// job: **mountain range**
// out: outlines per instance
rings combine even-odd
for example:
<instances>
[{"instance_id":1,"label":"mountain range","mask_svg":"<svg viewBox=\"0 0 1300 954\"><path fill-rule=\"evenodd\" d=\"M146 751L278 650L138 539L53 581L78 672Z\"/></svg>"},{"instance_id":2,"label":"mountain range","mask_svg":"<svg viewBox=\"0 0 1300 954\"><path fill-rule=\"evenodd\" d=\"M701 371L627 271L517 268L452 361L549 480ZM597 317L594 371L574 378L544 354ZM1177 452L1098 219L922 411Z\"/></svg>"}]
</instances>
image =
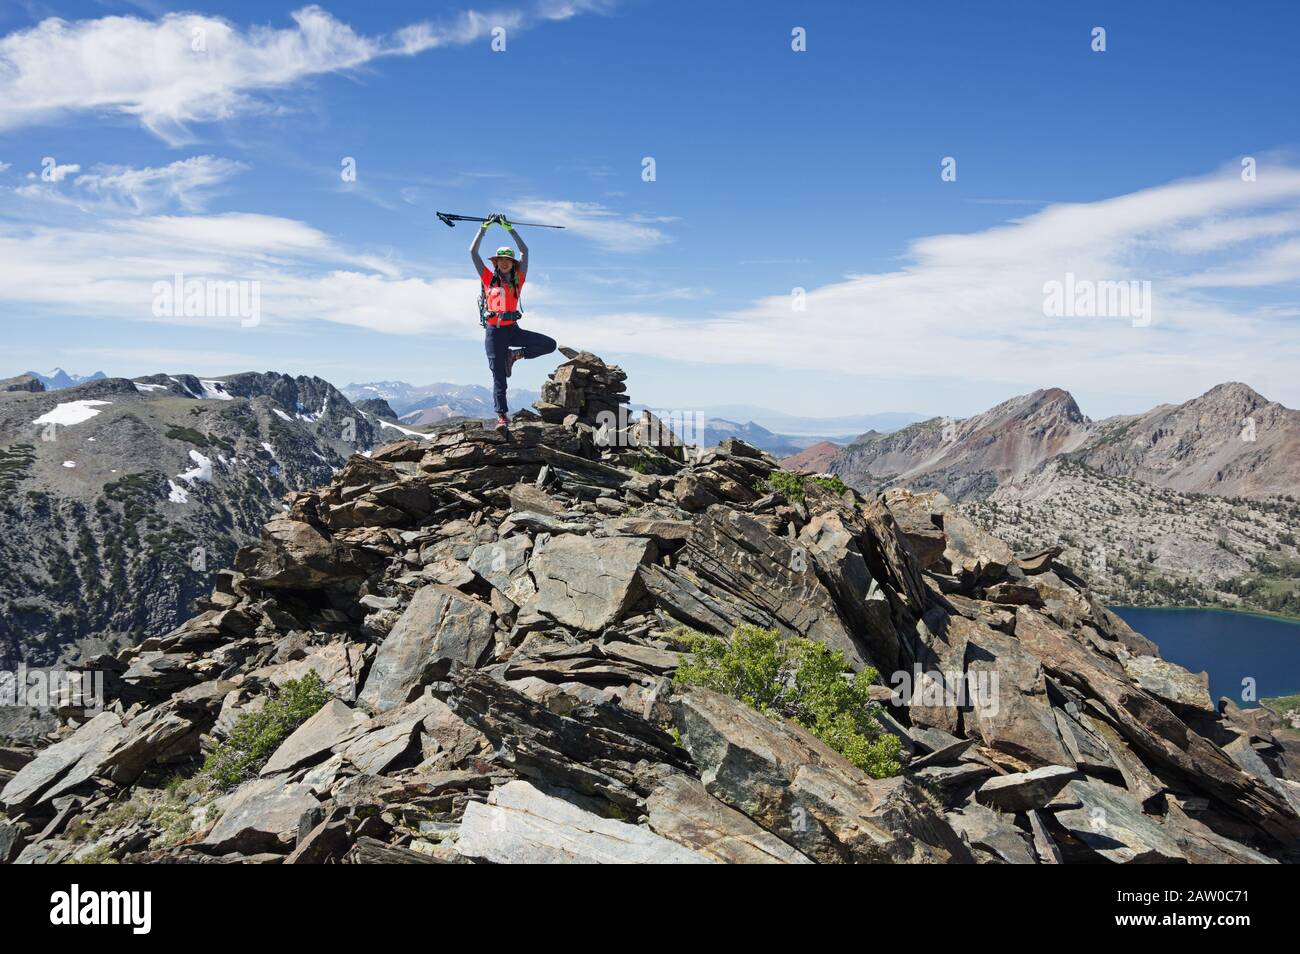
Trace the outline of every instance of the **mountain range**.
<instances>
[{"instance_id":1,"label":"mountain range","mask_svg":"<svg viewBox=\"0 0 1300 954\"><path fill-rule=\"evenodd\" d=\"M1300 484L1300 413L1268 400L1243 383L1224 383L1183 404L1162 404L1144 413L1090 421L1067 391L1054 387L1015 397L969 419L932 418L887 434L868 432L840 449L818 446L782 462L787 468L834 473L855 489L874 494L895 487L937 491L958 502L989 530L1025 548L1061 545L1075 564L1091 566L1090 582L1109 600L1143 603L1207 603L1300 614L1300 567L1293 534L1300 515L1295 496Z\"/></svg>"},{"instance_id":2,"label":"mountain range","mask_svg":"<svg viewBox=\"0 0 1300 954\"><path fill-rule=\"evenodd\" d=\"M0 557L8 568L0 578L0 661L49 662L85 651L88 638L112 645L175 623L202 589L202 578L188 569L194 552L221 561L250 539L284 493L322 483L351 455L389 439L438 429L459 418L489 416L487 389L474 385L375 383L336 388L319 378L252 372L215 378L160 373L131 380L93 375L50 393L41 381L75 378L58 369L49 376L25 375L0 383ZM981 524L1025 550L1060 545L1108 600L1142 603L1210 603L1287 612L1300 612L1294 539L1300 414L1265 399L1243 384L1225 384L1187 403L1095 422L1061 389L1034 391L964 420L933 418L887 433L871 431L842 446L719 418L706 418L703 443L709 447L733 437L773 453L790 453L785 468L834 473L865 494L900 486L943 492ZM531 393L516 389L512 400L525 401Z\"/></svg>"}]
</instances>

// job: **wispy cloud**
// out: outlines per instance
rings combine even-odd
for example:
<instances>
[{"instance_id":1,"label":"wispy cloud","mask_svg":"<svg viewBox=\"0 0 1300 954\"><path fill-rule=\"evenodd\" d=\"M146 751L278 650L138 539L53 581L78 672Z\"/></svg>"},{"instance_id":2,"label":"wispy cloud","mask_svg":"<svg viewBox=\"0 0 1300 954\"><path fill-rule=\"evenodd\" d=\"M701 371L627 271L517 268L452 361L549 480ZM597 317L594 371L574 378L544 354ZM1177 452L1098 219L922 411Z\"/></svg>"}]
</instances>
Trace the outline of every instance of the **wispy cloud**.
<instances>
[{"instance_id":1,"label":"wispy cloud","mask_svg":"<svg viewBox=\"0 0 1300 954\"><path fill-rule=\"evenodd\" d=\"M212 189L248 168L244 163L203 154L159 167L138 168L119 165L97 165L90 172L69 178L69 174L81 170L79 165L56 167L64 172L46 182L33 173L28 177L36 180L15 190L15 194L24 198L50 201L103 212L149 213L174 208L189 212L202 211Z\"/></svg>"},{"instance_id":2,"label":"wispy cloud","mask_svg":"<svg viewBox=\"0 0 1300 954\"><path fill-rule=\"evenodd\" d=\"M468 10L439 22L420 22L380 36L364 36L317 5L307 6L291 13L292 28L253 27L243 30L226 19L194 13L168 13L153 21L127 15L72 22L54 17L0 38L0 131L46 122L74 112L102 112L135 117L151 131L173 145L190 141L189 124L219 120L271 108L257 94L288 87L313 76L356 69L380 58L415 55L434 48L475 42L499 25L517 31L543 20L563 20L583 12L603 12L610 4L589 2L540 2L536 6L487 14Z\"/></svg>"},{"instance_id":3,"label":"wispy cloud","mask_svg":"<svg viewBox=\"0 0 1300 954\"><path fill-rule=\"evenodd\" d=\"M597 203L561 200L519 199L506 206L509 215L514 218L563 226L571 231L609 250L621 252L637 252L671 242L670 236L655 226L671 221L670 217L625 216Z\"/></svg>"}]
</instances>

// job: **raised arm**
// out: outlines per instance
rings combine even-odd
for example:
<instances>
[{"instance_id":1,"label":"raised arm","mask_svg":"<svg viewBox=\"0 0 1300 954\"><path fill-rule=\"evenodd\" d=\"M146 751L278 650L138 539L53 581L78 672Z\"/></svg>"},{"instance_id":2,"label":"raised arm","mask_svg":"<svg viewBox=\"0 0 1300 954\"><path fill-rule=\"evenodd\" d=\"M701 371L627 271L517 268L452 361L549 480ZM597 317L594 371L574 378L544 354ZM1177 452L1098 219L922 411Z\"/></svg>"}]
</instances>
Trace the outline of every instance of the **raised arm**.
<instances>
[{"instance_id":1,"label":"raised arm","mask_svg":"<svg viewBox=\"0 0 1300 954\"><path fill-rule=\"evenodd\" d=\"M479 251L480 246L488 228L493 220L490 216L488 220L482 223L476 233L471 245L470 250L472 261L476 269L476 278L481 278L486 266L481 257Z\"/></svg>"},{"instance_id":2,"label":"raised arm","mask_svg":"<svg viewBox=\"0 0 1300 954\"><path fill-rule=\"evenodd\" d=\"M520 259L517 267L521 274L526 275L528 268L529 253L528 248L521 235L513 225L502 215L498 220L501 225L509 231L520 251Z\"/></svg>"}]
</instances>

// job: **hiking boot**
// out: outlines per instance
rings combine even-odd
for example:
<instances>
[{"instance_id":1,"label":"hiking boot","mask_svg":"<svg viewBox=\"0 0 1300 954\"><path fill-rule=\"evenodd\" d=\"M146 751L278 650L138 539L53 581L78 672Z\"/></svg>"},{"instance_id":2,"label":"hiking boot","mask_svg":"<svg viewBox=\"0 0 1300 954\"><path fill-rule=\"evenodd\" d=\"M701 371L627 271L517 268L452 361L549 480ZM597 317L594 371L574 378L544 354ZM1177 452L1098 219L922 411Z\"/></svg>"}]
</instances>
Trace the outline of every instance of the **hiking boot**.
<instances>
[{"instance_id":1,"label":"hiking boot","mask_svg":"<svg viewBox=\"0 0 1300 954\"><path fill-rule=\"evenodd\" d=\"M500 428L508 428L508 421L506 416L502 414L498 414L495 427Z\"/></svg>"},{"instance_id":2,"label":"hiking boot","mask_svg":"<svg viewBox=\"0 0 1300 954\"><path fill-rule=\"evenodd\" d=\"M512 372L513 366L516 362L524 357L524 352L521 350L510 350L508 354L506 370L506 376L510 377Z\"/></svg>"}]
</instances>

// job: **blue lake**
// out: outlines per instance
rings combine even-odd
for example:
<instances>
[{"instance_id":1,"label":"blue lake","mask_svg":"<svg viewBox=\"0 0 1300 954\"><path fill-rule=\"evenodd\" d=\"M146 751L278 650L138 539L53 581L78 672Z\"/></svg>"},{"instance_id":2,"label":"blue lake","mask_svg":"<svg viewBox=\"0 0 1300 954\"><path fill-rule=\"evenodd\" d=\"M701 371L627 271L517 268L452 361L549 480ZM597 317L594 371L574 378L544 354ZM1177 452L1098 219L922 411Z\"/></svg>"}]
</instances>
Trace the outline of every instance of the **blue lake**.
<instances>
[{"instance_id":1,"label":"blue lake","mask_svg":"<svg viewBox=\"0 0 1300 954\"><path fill-rule=\"evenodd\" d=\"M1300 693L1300 623L1230 611L1205 609L1172 609L1137 607L1111 608L1132 627L1157 644L1163 657L1195 672L1206 671L1209 675L1211 697L1217 703L1220 696L1227 696L1241 705L1254 705L1241 700L1243 679L1254 678L1257 688L1257 698Z\"/></svg>"}]
</instances>

